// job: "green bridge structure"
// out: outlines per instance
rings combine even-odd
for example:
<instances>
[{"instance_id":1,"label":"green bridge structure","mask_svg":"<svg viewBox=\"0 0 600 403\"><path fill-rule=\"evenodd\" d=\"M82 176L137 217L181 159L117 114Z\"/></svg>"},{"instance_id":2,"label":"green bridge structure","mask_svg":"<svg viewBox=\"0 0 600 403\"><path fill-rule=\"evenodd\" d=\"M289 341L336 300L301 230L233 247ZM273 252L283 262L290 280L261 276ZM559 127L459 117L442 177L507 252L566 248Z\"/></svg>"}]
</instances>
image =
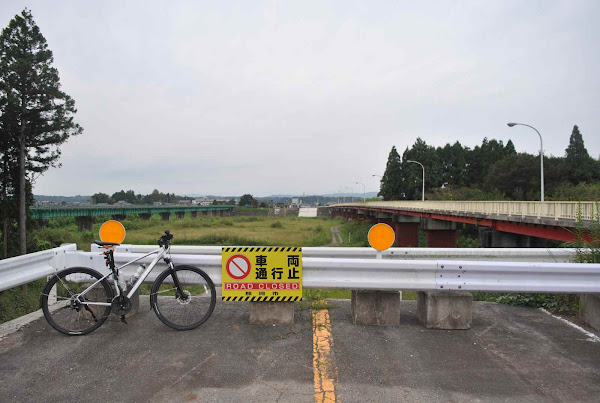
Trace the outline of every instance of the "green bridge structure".
<instances>
[{"instance_id":1,"label":"green bridge structure","mask_svg":"<svg viewBox=\"0 0 600 403\"><path fill-rule=\"evenodd\" d=\"M109 205L103 206L92 205L88 206L54 206L32 207L31 211L34 219L36 219L41 227L45 227L49 219L61 217L75 217L79 231L92 230L93 216L111 216L116 220L122 220L126 219L128 215L135 214L139 216L142 220L149 220L153 214L160 214L162 221L168 221L173 212L178 219L183 219L186 213L190 212L191 217L195 219L198 215L211 216L229 216L234 207L230 205L213 205L209 206L183 205L162 205L158 206L150 205Z\"/></svg>"}]
</instances>

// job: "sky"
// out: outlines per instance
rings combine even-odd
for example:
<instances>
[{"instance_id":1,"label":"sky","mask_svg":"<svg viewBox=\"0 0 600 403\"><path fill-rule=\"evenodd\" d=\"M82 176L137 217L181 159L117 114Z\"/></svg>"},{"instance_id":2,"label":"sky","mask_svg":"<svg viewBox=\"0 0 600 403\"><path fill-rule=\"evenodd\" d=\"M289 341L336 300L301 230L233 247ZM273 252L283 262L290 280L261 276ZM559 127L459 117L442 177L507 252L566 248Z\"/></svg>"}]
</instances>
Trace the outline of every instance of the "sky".
<instances>
[{"instance_id":1,"label":"sky","mask_svg":"<svg viewBox=\"0 0 600 403\"><path fill-rule=\"evenodd\" d=\"M62 146L61 168L52 168L34 182L35 195L111 194L122 189L145 194L155 189L168 193L225 195L318 194L357 191L377 191L385 166L392 145L401 152L419 137L435 147L456 141L473 148L485 137L513 141L518 152L539 153L539 137L528 127L508 128L506 122L522 122L536 127L543 135L545 153L563 157L574 124L578 125L590 155L600 157L600 33L598 1L272 1L14 1L0 2L0 26L5 27L13 16L28 6L54 54L54 65L60 72L62 90L74 98L78 110L75 119L85 130Z\"/></svg>"}]
</instances>

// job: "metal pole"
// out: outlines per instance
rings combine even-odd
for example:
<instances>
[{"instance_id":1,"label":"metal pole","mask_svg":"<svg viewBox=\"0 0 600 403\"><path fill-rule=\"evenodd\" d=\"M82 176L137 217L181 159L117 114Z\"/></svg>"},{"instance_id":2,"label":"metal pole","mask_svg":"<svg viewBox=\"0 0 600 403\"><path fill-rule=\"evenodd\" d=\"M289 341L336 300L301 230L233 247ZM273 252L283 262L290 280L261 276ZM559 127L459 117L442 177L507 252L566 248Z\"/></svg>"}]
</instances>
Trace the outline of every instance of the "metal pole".
<instances>
[{"instance_id":1,"label":"metal pole","mask_svg":"<svg viewBox=\"0 0 600 403\"><path fill-rule=\"evenodd\" d=\"M422 201L424 201L425 187L425 169L423 165L420 162L411 160L407 160L407 162L419 164L422 168L423 173L422 186Z\"/></svg>"},{"instance_id":2,"label":"metal pole","mask_svg":"<svg viewBox=\"0 0 600 403\"><path fill-rule=\"evenodd\" d=\"M365 185L363 183L357 182L355 183L357 184L361 184L363 187L363 202L367 201L366 200L366 194Z\"/></svg>"},{"instance_id":3,"label":"metal pole","mask_svg":"<svg viewBox=\"0 0 600 403\"><path fill-rule=\"evenodd\" d=\"M521 123L509 123L507 124L510 128L511 127L518 125L526 126L536 131L540 139L540 157L541 163L540 161L541 167L540 166L541 183L541 202L544 203L544 164L543 159L544 161L543 141L542 137L539 131L534 127L530 125Z\"/></svg>"}]
</instances>

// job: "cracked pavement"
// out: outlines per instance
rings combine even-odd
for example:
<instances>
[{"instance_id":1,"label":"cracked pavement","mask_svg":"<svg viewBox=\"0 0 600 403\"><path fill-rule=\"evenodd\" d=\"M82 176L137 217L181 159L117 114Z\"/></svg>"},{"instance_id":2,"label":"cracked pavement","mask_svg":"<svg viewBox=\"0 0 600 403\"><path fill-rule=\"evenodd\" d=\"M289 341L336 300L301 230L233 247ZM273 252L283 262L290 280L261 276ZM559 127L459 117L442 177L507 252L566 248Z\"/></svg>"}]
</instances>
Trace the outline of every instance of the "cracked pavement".
<instances>
[{"instance_id":1,"label":"cracked pavement","mask_svg":"<svg viewBox=\"0 0 600 403\"><path fill-rule=\"evenodd\" d=\"M150 309L146 297L141 297L139 312L130 318L129 325L108 321L97 331L82 337L63 336L49 327L43 318L0 340L0 401L22 402L107 401L134 402L236 402L315 402L312 311L300 309L297 303L295 325L259 326L248 324L248 304L219 302L211 319L194 331L178 332L163 325ZM558 320L536 309L475 302L472 329L464 331L427 330L417 322L415 301L404 301L401 305L401 326L388 328L352 325L349 300L330 301L332 365L337 367L335 391L336 398L344 402L385 401L429 402L446 401L519 401L534 402L557 401L596 401L600 393L600 343L591 342L581 333Z\"/></svg>"}]
</instances>

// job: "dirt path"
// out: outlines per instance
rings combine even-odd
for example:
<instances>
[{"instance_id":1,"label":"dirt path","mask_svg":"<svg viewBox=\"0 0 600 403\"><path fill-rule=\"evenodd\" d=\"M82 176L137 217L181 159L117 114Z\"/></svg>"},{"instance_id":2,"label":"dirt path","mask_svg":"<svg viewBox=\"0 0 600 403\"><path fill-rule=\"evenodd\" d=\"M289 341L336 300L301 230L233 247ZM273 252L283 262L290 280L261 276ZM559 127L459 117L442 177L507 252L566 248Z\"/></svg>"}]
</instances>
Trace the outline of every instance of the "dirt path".
<instances>
[{"instance_id":1,"label":"dirt path","mask_svg":"<svg viewBox=\"0 0 600 403\"><path fill-rule=\"evenodd\" d=\"M337 227L331 227L330 229L332 236L332 241L330 245L331 246L340 246L343 244L343 240L339 231L339 226L335 226Z\"/></svg>"}]
</instances>

